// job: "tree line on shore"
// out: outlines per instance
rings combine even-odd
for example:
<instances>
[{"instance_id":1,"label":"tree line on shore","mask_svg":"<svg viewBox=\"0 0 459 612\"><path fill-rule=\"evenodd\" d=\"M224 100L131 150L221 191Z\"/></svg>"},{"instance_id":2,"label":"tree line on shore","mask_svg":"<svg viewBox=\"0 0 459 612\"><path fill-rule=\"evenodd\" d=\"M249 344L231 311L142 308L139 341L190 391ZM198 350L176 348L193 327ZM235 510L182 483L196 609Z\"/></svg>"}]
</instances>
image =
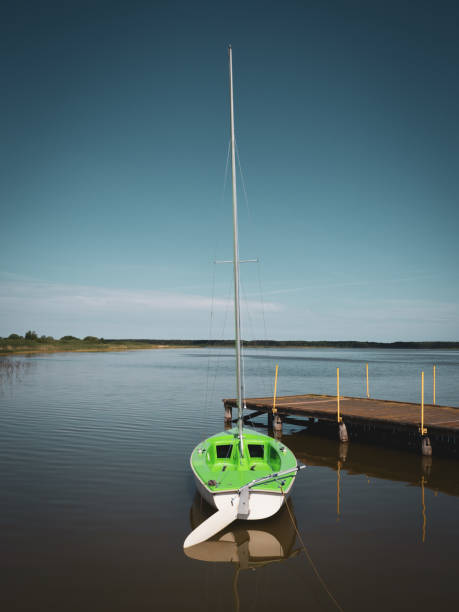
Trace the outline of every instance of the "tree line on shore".
<instances>
[{"instance_id":1,"label":"tree line on shore","mask_svg":"<svg viewBox=\"0 0 459 612\"><path fill-rule=\"evenodd\" d=\"M22 336L15 333L10 334L8 337L2 338L0 336L0 341L7 341L12 344L27 344L32 343L53 344L57 342L89 342L93 343L104 342L104 338L98 338L94 336L86 336L83 340L72 335L66 335L56 340L53 336L39 335L34 331L29 330Z\"/></svg>"},{"instance_id":2,"label":"tree line on shore","mask_svg":"<svg viewBox=\"0 0 459 612\"><path fill-rule=\"evenodd\" d=\"M23 336L13 333L6 337L0 339L2 345L9 344L15 346L35 344L45 344L49 345L62 344L66 345L73 344L81 344L85 345L94 344L126 344L195 347L230 347L234 345L234 340L184 339L106 339L93 336L87 336L81 339L72 335L65 335L58 339L51 336L43 335L39 336L35 331L29 330ZM244 347L285 348L359 348L422 349L459 349L459 342L451 341L427 341L409 342L405 341L387 342L357 341L328 341L324 340L318 341L296 340L252 340L243 342Z\"/></svg>"}]
</instances>

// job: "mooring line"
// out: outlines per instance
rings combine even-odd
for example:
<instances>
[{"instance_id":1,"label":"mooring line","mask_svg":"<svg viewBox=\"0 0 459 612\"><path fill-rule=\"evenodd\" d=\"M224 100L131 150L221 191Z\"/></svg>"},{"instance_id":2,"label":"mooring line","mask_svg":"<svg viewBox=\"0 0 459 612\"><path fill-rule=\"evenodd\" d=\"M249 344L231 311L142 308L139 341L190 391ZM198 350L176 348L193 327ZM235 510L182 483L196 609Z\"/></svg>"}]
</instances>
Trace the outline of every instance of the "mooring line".
<instances>
[{"instance_id":1,"label":"mooring line","mask_svg":"<svg viewBox=\"0 0 459 612\"><path fill-rule=\"evenodd\" d=\"M285 504L289 513L290 519L297 535L302 545L305 554L316 576L327 594L338 610L344 612L343 609L335 598L322 577L321 576L312 558L307 549L303 539L298 529L291 511L286 498L284 491L281 485L281 491L284 497Z\"/></svg>"}]
</instances>

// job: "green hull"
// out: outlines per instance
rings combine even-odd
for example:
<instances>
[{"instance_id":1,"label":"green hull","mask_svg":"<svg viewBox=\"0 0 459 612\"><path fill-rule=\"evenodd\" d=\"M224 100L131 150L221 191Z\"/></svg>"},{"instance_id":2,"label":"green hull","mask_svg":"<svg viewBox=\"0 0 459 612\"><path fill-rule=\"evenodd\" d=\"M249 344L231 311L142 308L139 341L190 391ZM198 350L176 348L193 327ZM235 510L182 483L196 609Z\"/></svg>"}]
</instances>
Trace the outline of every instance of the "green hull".
<instances>
[{"instance_id":1,"label":"green hull","mask_svg":"<svg viewBox=\"0 0 459 612\"><path fill-rule=\"evenodd\" d=\"M282 477L269 480L250 486L253 492L287 493L292 485L297 472L297 461L293 453L282 443L266 435L247 429L243 429L243 457L241 457L238 430L236 428L211 436L202 442L193 450L190 461L195 476L204 488L212 495L237 491L255 480L287 471ZM291 468L292 474L287 473Z\"/></svg>"}]
</instances>

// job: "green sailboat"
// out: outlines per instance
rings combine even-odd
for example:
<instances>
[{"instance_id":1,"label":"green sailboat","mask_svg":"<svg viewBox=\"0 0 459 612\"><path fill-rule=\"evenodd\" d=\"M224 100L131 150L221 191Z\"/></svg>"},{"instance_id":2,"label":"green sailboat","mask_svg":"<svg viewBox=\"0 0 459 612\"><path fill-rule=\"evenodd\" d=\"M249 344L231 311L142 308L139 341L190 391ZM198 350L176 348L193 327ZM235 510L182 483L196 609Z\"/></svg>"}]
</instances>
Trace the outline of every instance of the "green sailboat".
<instances>
[{"instance_id":1,"label":"green sailboat","mask_svg":"<svg viewBox=\"0 0 459 612\"><path fill-rule=\"evenodd\" d=\"M233 212L233 252L235 339L235 365L238 411L237 428L214 435L198 444L191 454L190 463L199 493L217 511L189 534L184 543L185 548L201 543L214 535L236 519L256 520L268 518L279 511L292 488L297 472L301 468L292 452L282 443L268 436L243 427L243 396L240 322L238 229L234 121L232 50L229 46L230 130L231 134L232 186Z\"/></svg>"}]
</instances>

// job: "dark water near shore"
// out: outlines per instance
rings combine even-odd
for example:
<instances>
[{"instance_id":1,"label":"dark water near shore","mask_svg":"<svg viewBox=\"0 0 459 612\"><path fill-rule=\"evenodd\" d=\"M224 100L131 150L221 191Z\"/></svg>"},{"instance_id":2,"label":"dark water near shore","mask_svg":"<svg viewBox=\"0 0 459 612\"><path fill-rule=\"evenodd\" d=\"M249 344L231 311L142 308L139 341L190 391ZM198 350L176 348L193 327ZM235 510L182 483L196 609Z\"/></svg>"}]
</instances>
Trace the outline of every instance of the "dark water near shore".
<instances>
[{"instance_id":1,"label":"dark water near shore","mask_svg":"<svg viewBox=\"0 0 459 612\"><path fill-rule=\"evenodd\" d=\"M0 604L3 610L221 610L338 609L334 600L345 610L455 610L459 596L459 462L352 443L347 447L285 427L283 439L309 467L298 476L289 508L274 520L236 524L221 541L189 558L181 549L185 536L207 511L195 494L188 462L190 450L205 436L223 429L222 398L234 396L232 351L187 349L104 353L73 353L10 359L18 365L0 370ZM458 351L322 350L249 350L246 361L246 395L272 395L274 364L280 363L278 393L335 393L336 367L340 367L341 394L365 396L365 363L369 362L371 396L386 399L420 402L420 371L426 373L426 403L432 400L432 365L437 364L437 403L459 406L459 355ZM306 557L291 519L296 525L311 558Z\"/></svg>"}]
</instances>

